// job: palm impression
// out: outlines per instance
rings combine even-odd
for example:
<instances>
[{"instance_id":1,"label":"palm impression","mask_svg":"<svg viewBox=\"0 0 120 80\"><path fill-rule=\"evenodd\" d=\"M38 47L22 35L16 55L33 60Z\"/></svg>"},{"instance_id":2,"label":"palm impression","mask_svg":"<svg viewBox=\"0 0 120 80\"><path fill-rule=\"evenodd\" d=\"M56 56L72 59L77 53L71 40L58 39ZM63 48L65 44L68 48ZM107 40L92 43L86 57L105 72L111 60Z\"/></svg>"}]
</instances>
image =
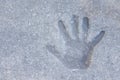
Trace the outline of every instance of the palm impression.
<instances>
[{"instance_id":1,"label":"palm impression","mask_svg":"<svg viewBox=\"0 0 120 80\"><path fill-rule=\"evenodd\" d=\"M79 17L75 15L73 15L72 20L72 27L71 25L72 31L73 36L74 34L75 39L72 39L67 31L65 26L62 20L60 20L58 21L58 25L60 33L63 37L65 41L66 48L65 53L64 55L60 54L63 53L59 51L54 47L56 46L51 45L47 45L46 47L48 50L50 52L62 62L64 66L65 66L70 69L85 69L89 67L91 63L91 60L93 52L94 47L100 42L103 37L105 33L105 31L101 31L94 39L88 42L87 40L88 36L89 25L89 21L88 17L85 17L83 18L82 27L83 32L82 41L79 37L79 28L78 30L79 24Z\"/></svg>"}]
</instances>

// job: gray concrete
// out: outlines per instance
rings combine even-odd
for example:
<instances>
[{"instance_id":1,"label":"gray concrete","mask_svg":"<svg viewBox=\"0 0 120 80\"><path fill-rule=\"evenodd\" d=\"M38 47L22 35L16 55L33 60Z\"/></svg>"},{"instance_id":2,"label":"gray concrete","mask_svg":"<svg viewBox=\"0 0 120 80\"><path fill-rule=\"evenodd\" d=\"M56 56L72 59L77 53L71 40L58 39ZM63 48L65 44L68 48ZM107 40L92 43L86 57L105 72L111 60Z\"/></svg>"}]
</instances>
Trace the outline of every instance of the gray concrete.
<instances>
[{"instance_id":1,"label":"gray concrete","mask_svg":"<svg viewBox=\"0 0 120 80\"><path fill-rule=\"evenodd\" d=\"M120 78L120 22L120 1L116 0L0 0L0 80L119 80ZM60 60L49 52L46 48L46 45L49 44L56 45L56 47L59 51L64 52L66 48L66 46L63 38L60 34L58 26L58 22L59 20L63 20L71 36L74 38L71 33L70 26L71 28L71 18L73 14L79 16L79 27L80 33L79 35L81 39L82 33L81 27L82 25L82 18L86 16L89 17L90 21L90 27L88 41L89 41L103 30L106 32L103 38L97 46L95 47L92 58L92 62L89 67L90 68L76 70L70 69L64 66Z\"/></svg>"}]
</instances>

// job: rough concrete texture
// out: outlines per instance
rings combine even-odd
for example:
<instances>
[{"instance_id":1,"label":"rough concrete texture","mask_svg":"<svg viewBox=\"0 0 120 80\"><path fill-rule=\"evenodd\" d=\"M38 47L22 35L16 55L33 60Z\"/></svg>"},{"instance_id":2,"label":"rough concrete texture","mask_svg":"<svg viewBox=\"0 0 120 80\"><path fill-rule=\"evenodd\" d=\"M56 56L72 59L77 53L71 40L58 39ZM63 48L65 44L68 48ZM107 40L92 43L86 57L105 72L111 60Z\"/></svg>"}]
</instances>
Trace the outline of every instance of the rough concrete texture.
<instances>
[{"instance_id":1,"label":"rough concrete texture","mask_svg":"<svg viewBox=\"0 0 120 80\"><path fill-rule=\"evenodd\" d=\"M0 80L120 80L120 25L120 1L118 0L0 0ZM73 14L79 16L79 23L80 37L82 32L81 28L82 22L82 18L86 16L89 17L90 21L90 25L89 36L88 41L92 39L95 36L101 31L103 30L106 32L105 35L98 45L95 47L92 58L92 62L89 67L88 69L81 69L77 70L69 69L62 64L59 60L46 49L46 45L49 44L56 45L56 48L60 51L64 52L66 47L63 39L61 35L60 34L58 27L58 23L59 19L64 21L68 31L70 32L70 21Z\"/></svg>"}]
</instances>

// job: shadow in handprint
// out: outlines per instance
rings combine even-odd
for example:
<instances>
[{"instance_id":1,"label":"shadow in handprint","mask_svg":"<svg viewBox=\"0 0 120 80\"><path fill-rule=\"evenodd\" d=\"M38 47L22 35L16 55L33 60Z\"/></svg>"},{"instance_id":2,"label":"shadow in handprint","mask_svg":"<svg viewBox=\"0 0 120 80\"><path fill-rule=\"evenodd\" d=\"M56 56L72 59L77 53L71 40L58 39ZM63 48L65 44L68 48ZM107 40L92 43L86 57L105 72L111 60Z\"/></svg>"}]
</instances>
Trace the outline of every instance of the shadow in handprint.
<instances>
[{"instance_id":1,"label":"shadow in handprint","mask_svg":"<svg viewBox=\"0 0 120 80\"><path fill-rule=\"evenodd\" d=\"M72 69L87 69L90 65L93 52L94 47L100 42L103 37L105 33L105 31L101 31L94 39L88 42L87 40L88 36L89 25L89 21L88 17L84 17L83 20L82 27L83 31L83 35L82 40L80 40L79 35L79 29L78 31L79 23L79 19L78 19L79 17L75 15L73 15L72 22L72 34L74 35L75 39L72 39L68 33L64 24L62 20L60 20L58 21L58 25L60 32L60 33L63 37L65 41L66 48L65 53L64 55L60 54L62 53L56 49L55 46L51 45L46 45L46 47L48 50L50 52L60 60L67 68Z\"/></svg>"}]
</instances>

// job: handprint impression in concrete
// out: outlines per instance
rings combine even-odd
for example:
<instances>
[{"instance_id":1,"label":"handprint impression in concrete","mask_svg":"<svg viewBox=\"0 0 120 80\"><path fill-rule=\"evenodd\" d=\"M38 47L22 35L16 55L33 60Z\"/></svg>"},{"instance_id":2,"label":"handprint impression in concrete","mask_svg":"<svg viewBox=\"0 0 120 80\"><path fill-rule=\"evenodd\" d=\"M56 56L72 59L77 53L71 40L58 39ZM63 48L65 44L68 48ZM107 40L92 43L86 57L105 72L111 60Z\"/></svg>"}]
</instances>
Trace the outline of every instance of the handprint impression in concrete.
<instances>
[{"instance_id":1,"label":"handprint impression in concrete","mask_svg":"<svg viewBox=\"0 0 120 80\"><path fill-rule=\"evenodd\" d=\"M94 47L100 42L103 37L105 33L105 31L101 31L94 39L89 42L87 41L89 26L89 21L88 17L84 17L83 19L82 28L83 32L82 41L79 37L79 31L78 29L79 25L79 21L78 19L79 17L75 15L73 15L72 21L74 22L71 24L74 24L70 27L72 27L72 34L74 35L75 39L72 39L68 33L64 24L62 20L60 20L58 21L58 25L60 32L60 33L63 37L65 41L66 48L65 53L65 55L62 55L61 52L56 49L55 46L51 45L48 45L46 46L49 52L50 52L60 60L67 68L72 69L86 69L90 66L91 62L91 60L93 52Z\"/></svg>"}]
</instances>

